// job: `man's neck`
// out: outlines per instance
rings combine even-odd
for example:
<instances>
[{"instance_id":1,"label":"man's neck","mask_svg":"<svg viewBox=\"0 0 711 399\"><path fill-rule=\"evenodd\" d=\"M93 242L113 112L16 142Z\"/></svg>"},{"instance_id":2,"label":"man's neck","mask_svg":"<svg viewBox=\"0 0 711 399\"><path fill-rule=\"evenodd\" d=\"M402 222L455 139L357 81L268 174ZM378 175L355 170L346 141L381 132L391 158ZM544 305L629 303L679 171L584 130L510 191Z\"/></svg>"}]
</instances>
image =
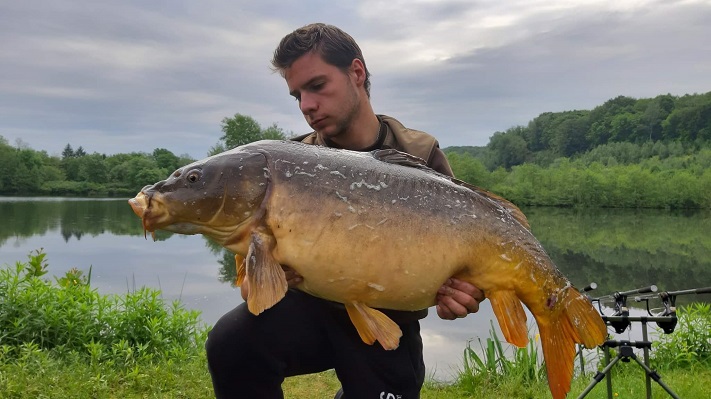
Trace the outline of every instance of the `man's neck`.
<instances>
[{"instance_id":1,"label":"man's neck","mask_svg":"<svg viewBox=\"0 0 711 399\"><path fill-rule=\"evenodd\" d=\"M353 150L361 150L372 146L378 139L380 127L380 121L370 108L367 113L355 119L351 125L345 133L329 139L341 148Z\"/></svg>"}]
</instances>

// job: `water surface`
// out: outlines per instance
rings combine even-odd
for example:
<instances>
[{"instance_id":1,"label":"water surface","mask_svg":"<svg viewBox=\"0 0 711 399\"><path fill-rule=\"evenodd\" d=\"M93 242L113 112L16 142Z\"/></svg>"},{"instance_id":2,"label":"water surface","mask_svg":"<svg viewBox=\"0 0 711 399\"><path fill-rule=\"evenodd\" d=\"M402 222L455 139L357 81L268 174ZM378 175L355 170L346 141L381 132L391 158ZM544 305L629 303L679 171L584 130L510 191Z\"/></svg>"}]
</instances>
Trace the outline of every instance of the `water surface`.
<instances>
[{"instance_id":1,"label":"water surface","mask_svg":"<svg viewBox=\"0 0 711 399\"><path fill-rule=\"evenodd\" d=\"M234 264L230 255L202 237L159 234L157 242L144 238L140 222L123 199L10 198L0 196L0 264L4 265L26 260L29 252L41 248L46 252L51 275L60 276L73 267L87 271L92 266L92 286L105 294L126 292L142 286L160 289L166 301L180 300L186 308L200 310L204 323L213 324L221 315L242 302L238 289L231 284L235 275ZM563 273L579 288L593 281L600 286L591 296L596 296L656 284L664 291L711 286L711 215L707 212L673 212L654 210L587 210L533 208L525 210L533 231ZM468 341L488 337L493 313L488 302L484 302L479 313L457 321L445 321L438 318L433 309L422 323L422 334L425 345L425 360L430 374L441 379L449 378L462 364L462 353ZM697 300L710 300L709 295L679 298L681 303Z\"/></svg>"}]
</instances>

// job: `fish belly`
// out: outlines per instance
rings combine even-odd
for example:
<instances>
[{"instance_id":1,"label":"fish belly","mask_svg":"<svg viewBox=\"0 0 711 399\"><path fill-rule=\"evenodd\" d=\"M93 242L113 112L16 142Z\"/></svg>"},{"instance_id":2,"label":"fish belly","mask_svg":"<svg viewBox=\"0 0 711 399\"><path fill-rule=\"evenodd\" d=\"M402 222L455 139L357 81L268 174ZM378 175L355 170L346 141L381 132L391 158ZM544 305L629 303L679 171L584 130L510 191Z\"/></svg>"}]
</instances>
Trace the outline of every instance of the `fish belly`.
<instances>
[{"instance_id":1,"label":"fish belly","mask_svg":"<svg viewBox=\"0 0 711 399\"><path fill-rule=\"evenodd\" d=\"M384 189L351 190L349 185L335 189L305 190L298 186L284 184L275 186L269 209L269 225L276 239L275 259L293 268L304 277L301 289L318 297L344 303L356 301L373 307L402 310L416 310L433 306L438 288L450 277L456 275L466 269L473 249L467 242L471 235L461 234L457 220L453 221L444 213L417 211L423 205L413 196L389 193Z\"/></svg>"}]
</instances>

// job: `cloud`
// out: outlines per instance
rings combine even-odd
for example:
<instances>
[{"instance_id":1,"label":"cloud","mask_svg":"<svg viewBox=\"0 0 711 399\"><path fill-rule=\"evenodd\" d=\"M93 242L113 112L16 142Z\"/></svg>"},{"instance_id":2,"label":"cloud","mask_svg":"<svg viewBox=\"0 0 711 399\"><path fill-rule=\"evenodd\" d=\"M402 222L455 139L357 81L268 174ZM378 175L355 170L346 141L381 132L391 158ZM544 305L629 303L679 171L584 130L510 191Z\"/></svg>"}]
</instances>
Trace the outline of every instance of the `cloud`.
<instances>
[{"instance_id":1,"label":"cloud","mask_svg":"<svg viewBox=\"0 0 711 399\"><path fill-rule=\"evenodd\" d=\"M711 46L706 38L711 36L711 3L700 1L462 1L369 1L347 4L319 1L223 1L165 3L47 0L31 2L5 2L0 7L0 133L11 142L20 137L34 148L57 153L68 143L102 153L149 151L159 146L200 158L221 137L220 120L236 113L248 114L265 126L275 122L285 129L300 133L308 129L280 76L269 71L269 61L280 38L299 26L316 21L330 22L349 32L360 43L373 76L373 102L376 112L391 114L409 126L436 134L442 145L485 145L491 133L527 122L541 112L590 108L619 95L643 97L708 91L711 86Z\"/></svg>"}]
</instances>

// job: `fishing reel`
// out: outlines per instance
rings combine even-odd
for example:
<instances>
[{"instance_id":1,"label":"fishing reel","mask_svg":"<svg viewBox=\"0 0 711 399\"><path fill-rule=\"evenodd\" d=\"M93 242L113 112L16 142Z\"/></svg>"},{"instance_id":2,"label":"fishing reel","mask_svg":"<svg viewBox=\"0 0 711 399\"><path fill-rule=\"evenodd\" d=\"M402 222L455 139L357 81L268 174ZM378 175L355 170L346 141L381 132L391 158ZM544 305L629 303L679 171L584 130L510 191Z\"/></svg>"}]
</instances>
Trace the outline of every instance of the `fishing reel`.
<instances>
[{"instance_id":1,"label":"fishing reel","mask_svg":"<svg viewBox=\"0 0 711 399\"><path fill-rule=\"evenodd\" d=\"M630 321L641 321L645 323L652 321L656 323L666 335L674 331L678 321L676 310L676 300L678 296L692 294L702 294L711 293L711 287L673 291L665 291L657 293L658 288L655 284L649 286L627 291L618 292L596 298L591 298L591 302L598 302L598 308L603 318L609 325L613 327L618 334L623 333L630 325ZM645 302L647 314L650 316L632 317L629 316L629 309L627 305L627 301L630 295L641 294L633 298L637 302ZM610 316L605 315L602 309L602 302L609 302L614 300L614 313ZM662 308L658 308L654 309L650 308L650 300L659 298L662 303Z\"/></svg>"},{"instance_id":2,"label":"fishing reel","mask_svg":"<svg viewBox=\"0 0 711 399\"><path fill-rule=\"evenodd\" d=\"M591 301L598 303L598 308L604 320L610 324L615 330L619 334L623 333L630 325L629 309L627 305L627 300L630 295L653 293L657 291L657 285L651 285L649 286L623 292L617 291L611 294L591 299ZM614 300L614 313L610 316L606 316L602 309L602 302L609 302L610 300Z\"/></svg>"},{"instance_id":3,"label":"fishing reel","mask_svg":"<svg viewBox=\"0 0 711 399\"><path fill-rule=\"evenodd\" d=\"M667 320L659 320L655 323L663 330L665 334L669 334L674 331L678 321L676 311L676 300L678 296L692 294L700 294L711 293L711 287L674 291L665 291L655 295L646 295L635 297L635 302L645 302L647 313L653 317L664 317L669 319ZM650 309L649 302L650 299L656 299L657 297L661 300L663 306L660 311L654 312L652 311L658 309Z\"/></svg>"}]
</instances>

